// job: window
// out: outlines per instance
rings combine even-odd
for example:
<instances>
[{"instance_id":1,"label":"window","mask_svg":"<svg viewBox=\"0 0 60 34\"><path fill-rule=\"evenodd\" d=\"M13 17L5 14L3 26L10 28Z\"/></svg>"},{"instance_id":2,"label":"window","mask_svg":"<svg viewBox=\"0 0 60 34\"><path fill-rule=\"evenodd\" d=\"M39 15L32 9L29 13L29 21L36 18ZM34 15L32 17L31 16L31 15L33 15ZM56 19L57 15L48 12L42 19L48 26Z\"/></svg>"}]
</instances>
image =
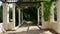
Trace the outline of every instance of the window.
<instances>
[{"instance_id":1,"label":"window","mask_svg":"<svg viewBox=\"0 0 60 34\"><path fill-rule=\"evenodd\" d=\"M56 1L54 5L55 6L54 9L54 21L57 21L57 12Z\"/></svg>"},{"instance_id":2,"label":"window","mask_svg":"<svg viewBox=\"0 0 60 34\"><path fill-rule=\"evenodd\" d=\"M3 23L3 11L2 2L0 0L0 23Z\"/></svg>"},{"instance_id":3,"label":"window","mask_svg":"<svg viewBox=\"0 0 60 34\"><path fill-rule=\"evenodd\" d=\"M9 21L12 22L12 4L9 4Z\"/></svg>"}]
</instances>

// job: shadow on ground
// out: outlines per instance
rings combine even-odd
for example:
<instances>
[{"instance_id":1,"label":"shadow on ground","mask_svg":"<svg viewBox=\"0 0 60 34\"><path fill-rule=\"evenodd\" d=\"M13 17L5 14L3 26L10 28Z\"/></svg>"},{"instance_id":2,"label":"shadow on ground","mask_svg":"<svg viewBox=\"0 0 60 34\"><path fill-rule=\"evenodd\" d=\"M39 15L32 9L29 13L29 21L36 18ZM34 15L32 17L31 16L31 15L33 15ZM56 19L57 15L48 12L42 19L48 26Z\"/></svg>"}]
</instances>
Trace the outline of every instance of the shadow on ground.
<instances>
[{"instance_id":1,"label":"shadow on ground","mask_svg":"<svg viewBox=\"0 0 60 34\"><path fill-rule=\"evenodd\" d=\"M43 34L45 32L49 32L53 34L58 34L52 30L46 29L39 29L37 26L33 25L24 25L15 31L11 31L6 33L9 34Z\"/></svg>"}]
</instances>

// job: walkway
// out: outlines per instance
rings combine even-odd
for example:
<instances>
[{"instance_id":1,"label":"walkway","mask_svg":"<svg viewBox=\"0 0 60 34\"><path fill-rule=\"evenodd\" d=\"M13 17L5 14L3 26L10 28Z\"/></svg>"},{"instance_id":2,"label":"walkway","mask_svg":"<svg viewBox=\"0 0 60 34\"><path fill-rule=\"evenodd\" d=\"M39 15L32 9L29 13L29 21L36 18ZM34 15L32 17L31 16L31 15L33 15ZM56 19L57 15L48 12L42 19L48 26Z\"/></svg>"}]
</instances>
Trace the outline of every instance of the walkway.
<instances>
[{"instance_id":1,"label":"walkway","mask_svg":"<svg viewBox=\"0 0 60 34\"><path fill-rule=\"evenodd\" d=\"M9 31L6 33L4 34L43 34L45 32L50 32L47 34L53 33L48 30L43 30L38 28L37 26L31 25L27 26L29 25L26 24L24 25L15 31ZM54 34L56 34L55 32Z\"/></svg>"}]
</instances>

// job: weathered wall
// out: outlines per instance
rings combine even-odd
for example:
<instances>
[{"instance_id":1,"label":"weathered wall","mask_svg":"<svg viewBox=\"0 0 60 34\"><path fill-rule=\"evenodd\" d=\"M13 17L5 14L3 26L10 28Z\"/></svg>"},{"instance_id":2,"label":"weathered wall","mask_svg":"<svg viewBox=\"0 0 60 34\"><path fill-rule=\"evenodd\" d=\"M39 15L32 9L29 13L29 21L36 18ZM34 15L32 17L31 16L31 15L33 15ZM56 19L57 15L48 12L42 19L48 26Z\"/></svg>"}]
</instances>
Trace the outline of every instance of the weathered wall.
<instances>
[{"instance_id":1,"label":"weathered wall","mask_svg":"<svg viewBox=\"0 0 60 34\"><path fill-rule=\"evenodd\" d=\"M54 30L59 33L60 33L60 0L58 0L57 3L57 21L55 22L56 21L51 21L48 26L49 28ZM52 20L53 20L53 19L52 18Z\"/></svg>"}]
</instances>

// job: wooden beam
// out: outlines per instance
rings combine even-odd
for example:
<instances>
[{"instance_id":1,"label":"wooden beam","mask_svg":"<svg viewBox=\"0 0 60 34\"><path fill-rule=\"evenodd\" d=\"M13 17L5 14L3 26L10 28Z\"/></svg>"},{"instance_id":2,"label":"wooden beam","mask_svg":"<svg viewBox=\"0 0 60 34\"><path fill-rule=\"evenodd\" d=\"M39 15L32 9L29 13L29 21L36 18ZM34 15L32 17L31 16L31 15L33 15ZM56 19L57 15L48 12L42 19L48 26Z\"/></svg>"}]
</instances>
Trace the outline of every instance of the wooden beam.
<instances>
[{"instance_id":1,"label":"wooden beam","mask_svg":"<svg viewBox=\"0 0 60 34\"><path fill-rule=\"evenodd\" d=\"M16 3L19 7L28 6L40 6L40 2L19 2L21 3Z\"/></svg>"}]
</instances>

